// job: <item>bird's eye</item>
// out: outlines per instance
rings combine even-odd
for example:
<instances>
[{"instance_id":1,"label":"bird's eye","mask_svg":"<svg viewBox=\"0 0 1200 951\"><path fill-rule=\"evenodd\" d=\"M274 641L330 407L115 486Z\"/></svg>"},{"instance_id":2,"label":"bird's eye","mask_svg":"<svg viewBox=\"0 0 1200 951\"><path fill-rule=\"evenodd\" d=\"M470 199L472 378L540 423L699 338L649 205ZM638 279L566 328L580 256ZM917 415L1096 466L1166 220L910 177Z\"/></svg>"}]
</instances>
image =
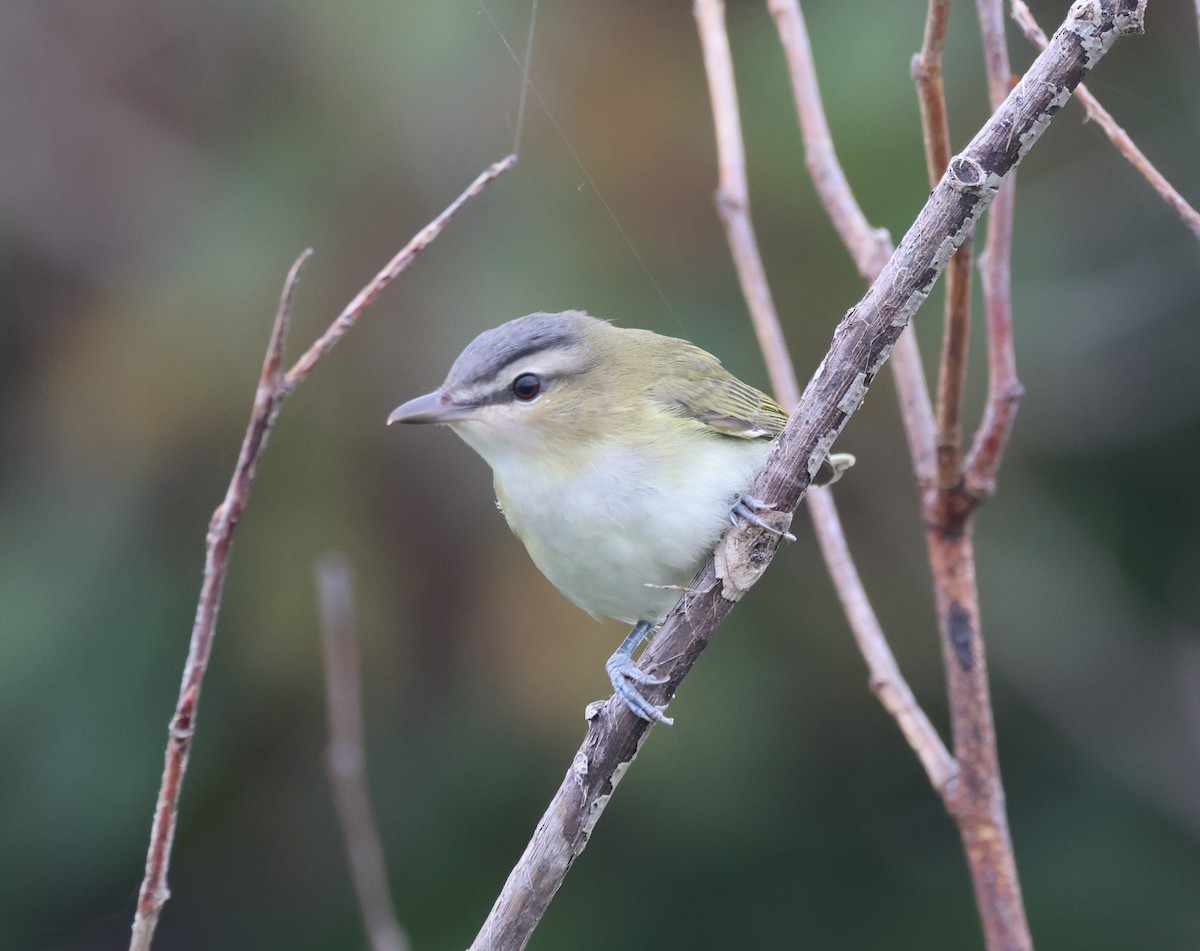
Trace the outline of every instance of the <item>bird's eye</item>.
<instances>
[{"instance_id":1,"label":"bird's eye","mask_svg":"<svg viewBox=\"0 0 1200 951\"><path fill-rule=\"evenodd\" d=\"M512 385L512 391L515 397L519 400L527 402L532 400L538 396L542 388L542 382L536 374L530 373L523 373L516 378Z\"/></svg>"}]
</instances>

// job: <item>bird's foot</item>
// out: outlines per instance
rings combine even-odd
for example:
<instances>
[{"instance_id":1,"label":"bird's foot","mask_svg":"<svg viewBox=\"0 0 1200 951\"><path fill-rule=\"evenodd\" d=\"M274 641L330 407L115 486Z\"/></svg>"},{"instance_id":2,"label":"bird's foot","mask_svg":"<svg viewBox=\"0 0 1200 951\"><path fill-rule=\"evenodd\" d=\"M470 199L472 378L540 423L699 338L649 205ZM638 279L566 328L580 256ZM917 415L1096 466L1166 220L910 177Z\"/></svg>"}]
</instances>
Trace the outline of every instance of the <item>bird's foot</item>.
<instances>
[{"instance_id":1,"label":"bird's foot","mask_svg":"<svg viewBox=\"0 0 1200 951\"><path fill-rule=\"evenodd\" d=\"M849 453L831 453L824 462L813 479L813 485L831 485L839 480L846 470L856 464L856 457Z\"/></svg>"},{"instance_id":2,"label":"bird's foot","mask_svg":"<svg viewBox=\"0 0 1200 951\"><path fill-rule=\"evenodd\" d=\"M632 653L651 631L651 623L640 620L622 644L607 661L605 666L615 693L633 714L644 720L669 725L673 724L673 719L666 716L664 710L644 697L637 685L661 685L669 678L651 675L640 668L632 658Z\"/></svg>"},{"instance_id":3,"label":"bird's foot","mask_svg":"<svg viewBox=\"0 0 1200 951\"><path fill-rule=\"evenodd\" d=\"M773 504L755 498L744 493L730 512L730 522L736 526L739 518L765 531L790 541L796 541L796 536L789 532L771 525L760 517L760 513L777 511Z\"/></svg>"}]
</instances>

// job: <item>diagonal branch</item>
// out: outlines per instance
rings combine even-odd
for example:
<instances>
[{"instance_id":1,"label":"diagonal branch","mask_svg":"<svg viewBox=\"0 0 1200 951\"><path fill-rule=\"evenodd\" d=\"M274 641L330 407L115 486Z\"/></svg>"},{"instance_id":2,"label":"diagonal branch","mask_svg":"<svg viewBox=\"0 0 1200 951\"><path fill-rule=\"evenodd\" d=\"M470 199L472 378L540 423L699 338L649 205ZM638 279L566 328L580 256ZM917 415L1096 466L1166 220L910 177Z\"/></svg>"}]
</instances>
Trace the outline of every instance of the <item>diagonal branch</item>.
<instances>
[{"instance_id":1,"label":"diagonal branch","mask_svg":"<svg viewBox=\"0 0 1200 951\"><path fill-rule=\"evenodd\" d=\"M994 196L997 188L1043 133L1072 90L1121 35L1141 32L1144 0L1082 0L1074 5L1065 23L1027 72L1020 94L1010 95L962 153L956 156L891 259L861 301L840 321L827 355L807 387L751 493L775 501L784 511L794 510L836 438L858 406L907 323ZM583 851L600 816L650 729L614 698L589 706L587 734L569 769L471 948L476 949L522 949L575 859ZM659 703L673 695L720 623L773 557L779 540L750 530L732 530L677 604L641 661L667 676L667 683L648 692Z\"/></svg>"},{"instance_id":2,"label":"diagonal branch","mask_svg":"<svg viewBox=\"0 0 1200 951\"><path fill-rule=\"evenodd\" d=\"M477 197L502 174L517 164L517 153L512 153L488 167L449 205L413 237L352 299L326 330L296 362L286 374L281 385L285 395L289 394L357 321L363 312L391 282L410 266L418 255L434 241L465 204Z\"/></svg>"},{"instance_id":3,"label":"diagonal branch","mask_svg":"<svg viewBox=\"0 0 1200 951\"><path fill-rule=\"evenodd\" d=\"M787 60L791 85L804 141L806 161L818 197L866 283L873 282L894 252L887 230L872 228L857 202L837 158L821 98L811 48L799 0L768 0L768 8L774 19ZM934 419L919 352L913 331L904 332L897 343L891 359L901 412L918 483L922 491L932 488L935 480Z\"/></svg>"},{"instance_id":4,"label":"diagonal branch","mask_svg":"<svg viewBox=\"0 0 1200 951\"><path fill-rule=\"evenodd\" d=\"M900 730L920 761L934 790L941 795L949 795L959 771L959 766L919 704L902 674L863 586L834 506L834 495L824 487L815 487L804 497L812 509L830 510L813 517L814 527L826 566L834 580L834 585L858 647L867 662L871 690L888 713L895 719Z\"/></svg>"},{"instance_id":5,"label":"diagonal branch","mask_svg":"<svg viewBox=\"0 0 1200 951\"><path fill-rule=\"evenodd\" d=\"M254 399L252 412L232 478L224 498L212 516L206 540L206 553L203 580L177 705L169 726L163 777L155 809L144 877L140 888L130 947L131 951L149 949L161 909L169 897L167 876L177 817L178 803L195 727L196 708L211 651L233 536L247 503L256 471L282 397L280 388L283 354L292 302L301 271L312 253L310 248L302 253L290 269L282 293Z\"/></svg>"},{"instance_id":6,"label":"diagonal branch","mask_svg":"<svg viewBox=\"0 0 1200 951\"><path fill-rule=\"evenodd\" d=\"M144 877L139 892L129 951L148 951L164 904L170 896L167 877L178 812L178 803L194 733L196 710L211 651L232 542L249 498L258 465L281 403L356 321L366 307L438 236L453 215L466 203L517 162L515 153L491 165L444 211L420 232L359 292L327 330L285 375L282 371L284 342L293 298L300 271L312 252L306 250L292 267L284 286L244 442L224 499L214 512L207 535L204 573L177 705L169 726L163 774L154 813Z\"/></svg>"},{"instance_id":7,"label":"diagonal branch","mask_svg":"<svg viewBox=\"0 0 1200 951\"><path fill-rule=\"evenodd\" d=\"M709 88L712 112L717 117L716 134L719 159L719 180L715 203L725 229L743 294L772 383L785 406L794 406L799 393L786 344L772 297L750 217L748 180L746 170L745 151L740 122L736 120L739 110L727 32L723 29L724 5L720 0L695 0L694 11L699 27L703 57L709 77ZM792 382L789 393L780 388L790 378ZM720 117L733 117L733 121L720 121Z\"/></svg>"},{"instance_id":8,"label":"diagonal branch","mask_svg":"<svg viewBox=\"0 0 1200 951\"><path fill-rule=\"evenodd\" d=\"M800 400L800 389L771 297L745 197L749 192L732 60L724 18L724 4L718 0L696 0L695 9L710 92L717 141L720 184L716 203L752 318L764 354L775 394L783 405L793 408ZM821 489L805 496L822 552L857 642L868 665L870 683L928 770L931 781L940 790L957 769L948 751L903 678L855 566L830 489ZM857 212L854 228L866 226L852 196L845 196L841 207ZM829 176L830 188L849 188L839 167ZM807 125L808 133L824 125L823 116ZM835 160L831 142L822 161ZM873 231L869 239L879 247Z\"/></svg>"},{"instance_id":9,"label":"diagonal branch","mask_svg":"<svg viewBox=\"0 0 1200 951\"><path fill-rule=\"evenodd\" d=\"M1075 96L1084 107L1089 118L1097 123L1117 149L1146 180L1196 237L1200 240L1200 215L1157 169L1085 86L1081 84L1075 91ZM1011 0L1012 15L1030 42L1040 49L1045 49L1048 40L1023 0ZM1200 0L1195 0L1198 23L1200 23Z\"/></svg>"},{"instance_id":10,"label":"diagonal branch","mask_svg":"<svg viewBox=\"0 0 1200 951\"><path fill-rule=\"evenodd\" d=\"M857 573L830 492L814 491L805 496L814 520L818 542L860 650L868 664L872 690L896 721L921 761L935 790L944 794L958 767L903 679ZM871 227L852 193L834 150L820 95L804 18L797 0L768 0L786 54L809 167L820 199L865 279L873 280L892 253L887 232ZM894 376L921 486L932 489L934 474L934 424L919 354L912 331L907 329L897 342L893 355ZM922 59L927 63L939 62L947 11L945 3L932 0ZM926 107L944 117L944 99L939 95L930 97ZM948 163L948 141L944 134L939 140L946 153L941 169ZM951 263L962 257L961 249Z\"/></svg>"}]
</instances>

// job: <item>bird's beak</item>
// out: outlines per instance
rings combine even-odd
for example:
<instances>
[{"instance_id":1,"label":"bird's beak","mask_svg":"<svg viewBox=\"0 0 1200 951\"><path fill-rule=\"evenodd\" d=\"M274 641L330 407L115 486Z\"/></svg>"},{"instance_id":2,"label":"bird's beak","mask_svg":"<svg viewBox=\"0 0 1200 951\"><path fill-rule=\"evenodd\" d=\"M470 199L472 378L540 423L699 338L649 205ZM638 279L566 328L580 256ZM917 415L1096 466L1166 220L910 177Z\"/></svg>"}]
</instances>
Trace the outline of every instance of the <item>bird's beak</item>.
<instances>
[{"instance_id":1,"label":"bird's beak","mask_svg":"<svg viewBox=\"0 0 1200 951\"><path fill-rule=\"evenodd\" d=\"M472 418L476 407L469 404L458 403L447 393L439 389L408 401L392 411L387 420L388 426L397 422L415 424L446 423Z\"/></svg>"}]
</instances>

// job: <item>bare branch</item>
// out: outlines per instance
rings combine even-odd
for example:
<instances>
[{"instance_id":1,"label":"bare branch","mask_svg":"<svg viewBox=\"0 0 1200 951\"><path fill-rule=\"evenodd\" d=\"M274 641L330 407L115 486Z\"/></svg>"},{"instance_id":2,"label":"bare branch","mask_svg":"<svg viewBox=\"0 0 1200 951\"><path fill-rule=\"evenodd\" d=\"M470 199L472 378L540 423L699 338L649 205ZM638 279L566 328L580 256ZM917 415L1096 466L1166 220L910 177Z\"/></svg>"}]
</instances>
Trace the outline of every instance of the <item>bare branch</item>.
<instances>
[{"instance_id":1,"label":"bare branch","mask_svg":"<svg viewBox=\"0 0 1200 951\"><path fill-rule=\"evenodd\" d=\"M949 130L944 91L942 59L949 12L949 0L929 0L922 48L912 59L910 71L917 90L928 176L931 183L936 183L944 172L950 158Z\"/></svg>"},{"instance_id":2,"label":"bare branch","mask_svg":"<svg viewBox=\"0 0 1200 951\"><path fill-rule=\"evenodd\" d=\"M326 330L295 363L288 371L281 385L285 394L290 393L307 375L315 364L330 351L347 331L355 324L362 313L397 276L409 267L415 258L439 236L449 222L465 204L479 195L499 176L514 167L517 161L517 154L511 154L492 165L478 176L457 198L413 237L355 296Z\"/></svg>"},{"instance_id":3,"label":"bare branch","mask_svg":"<svg viewBox=\"0 0 1200 951\"><path fill-rule=\"evenodd\" d=\"M391 898L383 849L368 794L357 637L355 629L353 583L349 565L340 554L330 553L320 558L315 565L315 578L321 615L329 738L327 768L358 902L372 951L408 951L410 944L399 924Z\"/></svg>"},{"instance_id":4,"label":"bare branch","mask_svg":"<svg viewBox=\"0 0 1200 951\"><path fill-rule=\"evenodd\" d=\"M958 765L913 695L899 668L861 582L835 510L830 516L814 517L814 526L824 559L835 580L835 587L860 651L867 660L871 688L888 713L896 720L904 736L918 757L935 790L942 795L948 794L948 786L959 773ZM804 496L812 509L834 509L833 494L825 487L814 487Z\"/></svg>"},{"instance_id":5,"label":"bare branch","mask_svg":"<svg viewBox=\"0 0 1200 951\"><path fill-rule=\"evenodd\" d=\"M873 282L894 251L886 229L873 229L856 201L836 155L822 103L808 35L799 0L768 0L768 9L774 18L787 61L792 89L805 146L806 162L819 199L864 280ZM918 348L912 330L903 333L895 348L892 365L899 398L899 403L919 486L924 490L932 488L935 477L933 415Z\"/></svg>"},{"instance_id":6,"label":"bare branch","mask_svg":"<svg viewBox=\"0 0 1200 951\"><path fill-rule=\"evenodd\" d=\"M868 282L872 281L891 256L893 248L886 229L876 229L871 226L856 200L837 158L821 98L806 26L798 0L768 0L767 7L774 19L786 57L792 89L805 146L806 162L818 196L844 244L850 252L861 277Z\"/></svg>"},{"instance_id":7,"label":"bare branch","mask_svg":"<svg viewBox=\"0 0 1200 951\"><path fill-rule=\"evenodd\" d=\"M854 564L831 493L819 489L806 496L822 553L869 671L872 688L917 753L935 789L940 792L958 768L901 675ZM872 228L853 195L836 154L824 112L803 15L797 0L769 0L768 7L775 19L786 57L810 170L818 195L865 279L871 282L893 252L885 230ZM911 330L905 330L896 346L893 366L915 463L927 482L933 482L933 424L920 356ZM926 47L940 53L945 24L946 4L933 0L930 11L940 11L941 26L927 27ZM794 406L800 394L792 370L786 389L773 380L776 391L790 395L786 405ZM722 116L713 116L719 126Z\"/></svg>"},{"instance_id":8,"label":"bare branch","mask_svg":"<svg viewBox=\"0 0 1200 951\"><path fill-rule=\"evenodd\" d=\"M911 317L1009 173L1040 137L1069 93L1121 35L1141 31L1140 8L1128 0L1099 0L1091 4L1077 3L1049 47L1029 68L1021 96L1011 96L950 166L893 256L861 301L839 323L829 352L810 382L765 467L749 491L757 497L773 499L782 510L793 511L834 440L853 413ZM633 715L615 696L589 707L587 736L473 945L472 949L523 949L568 869L584 848L606 805L651 727ZM722 620L774 556L778 539L744 528L731 531L676 605L642 659L642 665L667 676L666 684L646 691L651 701L661 703L673 695ZM715 562L732 544L749 548L741 562L723 561L723 584Z\"/></svg>"},{"instance_id":9,"label":"bare branch","mask_svg":"<svg viewBox=\"0 0 1200 951\"><path fill-rule=\"evenodd\" d=\"M1086 87L1081 84L1075 91L1075 96L1084 107L1089 118L1097 123L1119 151L1173 210L1193 234L1200 240L1200 215L1155 167ZM1048 40L1023 0L1011 0L1012 15L1029 41L1040 49L1045 49ZM1196 0L1198 25L1200 23L1200 0Z\"/></svg>"},{"instance_id":10,"label":"bare branch","mask_svg":"<svg viewBox=\"0 0 1200 951\"><path fill-rule=\"evenodd\" d=\"M949 532L933 528L927 531L931 568L936 578L935 589L955 753L960 773L945 802L956 823L967 858L988 951L1031 951L1033 946L1025 914L1009 831L997 752L984 644L980 630L971 519L956 521L952 514L943 521L956 527ZM940 500L954 497L947 493L939 493Z\"/></svg>"},{"instance_id":11,"label":"bare branch","mask_svg":"<svg viewBox=\"0 0 1200 951\"><path fill-rule=\"evenodd\" d=\"M968 496L978 501L993 492L995 474L999 468L1023 391L1017 376L1013 341L1010 267L1016 181L1014 176L1004 186L989 211L986 250L980 257L988 346L988 398L983 419L977 432L962 475ZM994 110L1009 94L1011 79L1004 26L1003 0L976 0L984 52L989 98Z\"/></svg>"},{"instance_id":12,"label":"bare branch","mask_svg":"<svg viewBox=\"0 0 1200 951\"><path fill-rule=\"evenodd\" d=\"M279 383L291 306L301 270L313 252L307 248L291 267L284 285L254 399L251 416L232 477L223 500L213 514L207 536L203 579L177 706L169 726L163 774L155 810L144 877L140 888L130 947L131 951L148 950L163 906L169 897L167 874L177 818L178 803L194 732L196 707L211 652L233 536L249 498L254 476L282 398Z\"/></svg>"},{"instance_id":13,"label":"bare branch","mask_svg":"<svg viewBox=\"0 0 1200 951\"><path fill-rule=\"evenodd\" d=\"M961 414L970 318L972 241L967 239L951 260L946 272L942 346L936 397L936 486L943 489L958 482L961 447ZM949 131L943 81L942 56L949 13L949 0L929 0L922 49L912 58L911 75L917 89L928 175L931 185L939 180L950 160Z\"/></svg>"},{"instance_id":14,"label":"bare branch","mask_svg":"<svg viewBox=\"0 0 1200 951\"><path fill-rule=\"evenodd\" d=\"M872 686L898 721L904 733L929 769L931 782L939 789L954 769L950 756L902 677L879 624L851 556L830 491L809 493L806 499L829 571L868 666ZM735 85L722 4L717 0L699 0L695 8L710 90L717 141L722 196L749 194ZM765 327L758 335L776 396L787 408L796 406L801 392L785 343L781 325L771 299L746 202L726 203L717 201L743 288L762 289L756 297L746 294L755 326Z\"/></svg>"},{"instance_id":15,"label":"bare branch","mask_svg":"<svg viewBox=\"0 0 1200 951\"><path fill-rule=\"evenodd\" d=\"M923 399L922 412L905 414L905 425L924 506L957 488L960 476L962 391L965 377L969 322L971 253L969 237L954 255L947 270L944 332L938 384L936 482L934 476L933 435L923 374L911 330L902 335L896 349L896 382L902 408ZM970 787L957 779L958 763L947 753L933 729L908 717L899 722L960 828L971 869L985 932L998 930L988 922L1001 921L1017 946L1028 939L1002 806L997 823L992 823L991 793L1002 794L998 771L987 775L972 767ZM935 184L948 166L950 150L940 61L949 9L945 2L930 0L922 50L913 58L912 73L917 86L928 169ZM771 5L786 15L787 30L780 29L789 53L796 100L802 116L822 109L803 24L796 3ZM876 622L857 601L854 583L848 579L836 585L847 611L863 615L852 625L857 636ZM827 563L834 569L846 540L818 521L818 535ZM977 847L978 832L999 829L993 840L997 854ZM951 709L964 721L980 707L959 704ZM815 152L827 161L837 161L830 145ZM817 183L844 180L841 173L821 175ZM991 735L990 704L985 703L986 727ZM968 809L976 795L984 814ZM802 129L824 128L823 116L820 124L802 122ZM936 584L940 586L934 552L930 549ZM814 491L807 496L810 506L823 495ZM884 703L896 697L879 690ZM840 205L829 201L830 214L835 214ZM987 697L985 672L982 696ZM1010 911L1016 894L1016 913ZM845 237L851 229L838 229Z\"/></svg>"},{"instance_id":16,"label":"bare branch","mask_svg":"<svg viewBox=\"0 0 1200 951\"><path fill-rule=\"evenodd\" d=\"M745 151L738 114L738 106L732 59L727 34L723 27L725 6L721 0L695 0L694 12L698 25L716 129L719 166L719 183L716 195L716 209L724 225L742 290L770 377L774 383L794 376L750 219L748 183L745 166ZM797 387L792 395L780 393L785 405L792 406L799 394Z\"/></svg>"},{"instance_id":17,"label":"bare branch","mask_svg":"<svg viewBox=\"0 0 1200 951\"><path fill-rule=\"evenodd\" d=\"M151 831L144 877L140 889L129 951L149 951L162 908L169 897L167 875L177 819L178 803L195 726L196 709L211 650L233 537L249 499L256 470L281 403L354 322L369 303L435 239L455 212L517 161L512 154L484 171L449 207L428 225L352 300L323 335L286 374L282 374L283 349L293 296L301 269L312 252L307 249L294 264L285 283L243 443L225 498L214 512L207 535L204 573L177 705L169 726L164 768Z\"/></svg>"},{"instance_id":18,"label":"bare branch","mask_svg":"<svg viewBox=\"0 0 1200 951\"><path fill-rule=\"evenodd\" d=\"M962 435L961 415L967 367L972 283L973 240L966 240L951 260L946 272L943 326L936 399L936 486L939 490L954 487L960 478Z\"/></svg>"}]
</instances>

